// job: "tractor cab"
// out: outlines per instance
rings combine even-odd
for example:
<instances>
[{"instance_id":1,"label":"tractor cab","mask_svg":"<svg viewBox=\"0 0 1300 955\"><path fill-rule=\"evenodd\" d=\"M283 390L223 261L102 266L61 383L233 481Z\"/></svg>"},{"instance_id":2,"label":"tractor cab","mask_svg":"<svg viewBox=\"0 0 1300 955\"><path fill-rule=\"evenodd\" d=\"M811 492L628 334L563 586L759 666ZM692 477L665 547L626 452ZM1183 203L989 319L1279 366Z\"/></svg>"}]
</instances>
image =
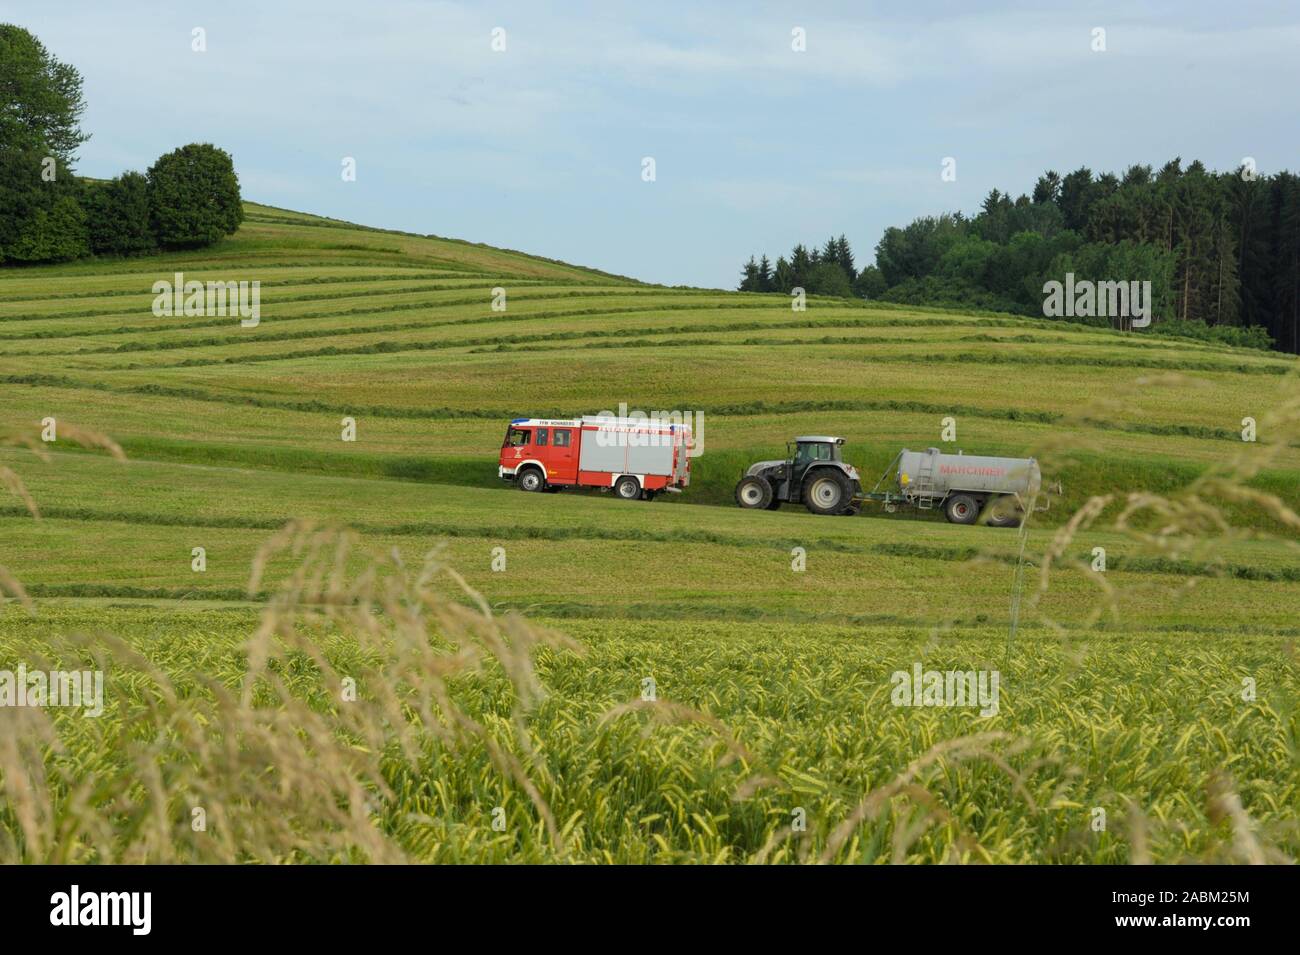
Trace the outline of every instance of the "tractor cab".
<instances>
[{"instance_id":1,"label":"tractor cab","mask_svg":"<svg viewBox=\"0 0 1300 955\"><path fill-rule=\"evenodd\" d=\"M843 467L841 452L844 441L842 437L824 436L799 436L793 442L787 444L788 452L787 467L788 485L785 491L788 499L797 501L803 499L805 480L812 468L829 465L838 469Z\"/></svg>"},{"instance_id":2,"label":"tractor cab","mask_svg":"<svg viewBox=\"0 0 1300 955\"><path fill-rule=\"evenodd\" d=\"M827 436L802 436L787 444L790 466L793 471L801 472L814 462L841 462L841 448L845 442L844 438Z\"/></svg>"}]
</instances>

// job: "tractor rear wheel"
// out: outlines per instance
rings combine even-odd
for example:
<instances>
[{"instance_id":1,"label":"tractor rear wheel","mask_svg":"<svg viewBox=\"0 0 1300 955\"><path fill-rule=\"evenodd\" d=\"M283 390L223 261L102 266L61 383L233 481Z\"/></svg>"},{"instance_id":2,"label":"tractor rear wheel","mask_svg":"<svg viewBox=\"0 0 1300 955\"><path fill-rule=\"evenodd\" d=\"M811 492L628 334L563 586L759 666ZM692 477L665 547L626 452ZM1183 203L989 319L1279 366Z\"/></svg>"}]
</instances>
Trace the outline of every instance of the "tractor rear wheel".
<instances>
[{"instance_id":1,"label":"tractor rear wheel","mask_svg":"<svg viewBox=\"0 0 1300 955\"><path fill-rule=\"evenodd\" d=\"M635 500L640 498L641 494L641 487L636 477L624 476L618 479L614 486L615 495L624 500Z\"/></svg>"},{"instance_id":2,"label":"tractor rear wheel","mask_svg":"<svg viewBox=\"0 0 1300 955\"><path fill-rule=\"evenodd\" d=\"M735 498L738 505L743 508L750 509L767 509L773 504L773 489L769 481L761 475L752 475L744 478L735 486Z\"/></svg>"},{"instance_id":3,"label":"tractor rear wheel","mask_svg":"<svg viewBox=\"0 0 1300 955\"><path fill-rule=\"evenodd\" d=\"M807 485L804 495L804 501L809 511L815 514L830 515L837 514L850 504L852 489L846 476L835 470L821 469L821 473L815 474Z\"/></svg>"},{"instance_id":4,"label":"tractor rear wheel","mask_svg":"<svg viewBox=\"0 0 1300 955\"><path fill-rule=\"evenodd\" d=\"M948 498L944 506L946 516L949 522L966 525L973 524L978 520L980 512L979 505L970 495L958 494Z\"/></svg>"},{"instance_id":5,"label":"tractor rear wheel","mask_svg":"<svg viewBox=\"0 0 1300 955\"><path fill-rule=\"evenodd\" d=\"M520 490L528 492L534 492L541 491L545 485L545 481L541 471L535 467L528 467L517 475L516 482Z\"/></svg>"}]
</instances>

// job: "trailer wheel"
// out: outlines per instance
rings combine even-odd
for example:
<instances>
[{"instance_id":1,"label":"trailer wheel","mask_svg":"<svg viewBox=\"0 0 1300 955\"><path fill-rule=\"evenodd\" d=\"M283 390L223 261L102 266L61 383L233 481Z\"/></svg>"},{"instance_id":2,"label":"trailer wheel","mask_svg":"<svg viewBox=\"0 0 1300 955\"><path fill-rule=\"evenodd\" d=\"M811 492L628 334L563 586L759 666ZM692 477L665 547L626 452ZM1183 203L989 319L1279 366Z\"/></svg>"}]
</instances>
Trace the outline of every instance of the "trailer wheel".
<instances>
[{"instance_id":1,"label":"trailer wheel","mask_svg":"<svg viewBox=\"0 0 1300 955\"><path fill-rule=\"evenodd\" d=\"M988 526L995 527L1018 527L1022 523L1024 515L1013 495L1001 495L993 500L989 506Z\"/></svg>"},{"instance_id":2,"label":"trailer wheel","mask_svg":"<svg viewBox=\"0 0 1300 955\"><path fill-rule=\"evenodd\" d=\"M769 481L761 475L752 475L744 478L737 484L734 492L736 501L741 508L752 509L768 509L773 502L773 490Z\"/></svg>"},{"instance_id":3,"label":"trailer wheel","mask_svg":"<svg viewBox=\"0 0 1300 955\"><path fill-rule=\"evenodd\" d=\"M537 492L544 488L545 482L541 471L535 467L529 467L522 470L516 477L516 483L520 490L528 492Z\"/></svg>"},{"instance_id":4,"label":"trailer wheel","mask_svg":"<svg viewBox=\"0 0 1300 955\"><path fill-rule=\"evenodd\" d=\"M851 488L847 478L840 472L824 468L820 474L816 474L808 485L804 495L805 503L809 511L815 514L830 515L837 514L847 506L851 498Z\"/></svg>"},{"instance_id":5,"label":"trailer wheel","mask_svg":"<svg viewBox=\"0 0 1300 955\"><path fill-rule=\"evenodd\" d=\"M979 519L980 509L974 498L964 494L950 496L945 503L945 515L950 523L967 525L975 523Z\"/></svg>"},{"instance_id":6,"label":"trailer wheel","mask_svg":"<svg viewBox=\"0 0 1300 955\"><path fill-rule=\"evenodd\" d=\"M626 500L637 500L641 495L641 490L639 482L635 477L627 476L623 476L618 479L614 486L615 494L620 498Z\"/></svg>"}]
</instances>

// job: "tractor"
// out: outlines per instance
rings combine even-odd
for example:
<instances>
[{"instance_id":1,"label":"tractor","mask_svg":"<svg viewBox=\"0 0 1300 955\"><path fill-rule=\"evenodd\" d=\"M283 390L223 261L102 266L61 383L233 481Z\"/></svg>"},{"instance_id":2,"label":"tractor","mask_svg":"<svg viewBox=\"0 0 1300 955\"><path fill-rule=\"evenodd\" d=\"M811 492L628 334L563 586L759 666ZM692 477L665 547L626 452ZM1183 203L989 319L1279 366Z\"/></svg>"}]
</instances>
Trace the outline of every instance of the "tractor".
<instances>
[{"instance_id":1,"label":"tractor","mask_svg":"<svg viewBox=\"0 0 1300 955\"><path fill-rule=\"evenodd\" d=\"M735 499L741 508L777 510L782 503L803 504L814 514L855 514L860 509L862 488L858 471L841 459L844 438L825 436L801 436L787 446L789 457L783 460L760 461L750 466L735 488Z\"/></svg>"}]
</instances>

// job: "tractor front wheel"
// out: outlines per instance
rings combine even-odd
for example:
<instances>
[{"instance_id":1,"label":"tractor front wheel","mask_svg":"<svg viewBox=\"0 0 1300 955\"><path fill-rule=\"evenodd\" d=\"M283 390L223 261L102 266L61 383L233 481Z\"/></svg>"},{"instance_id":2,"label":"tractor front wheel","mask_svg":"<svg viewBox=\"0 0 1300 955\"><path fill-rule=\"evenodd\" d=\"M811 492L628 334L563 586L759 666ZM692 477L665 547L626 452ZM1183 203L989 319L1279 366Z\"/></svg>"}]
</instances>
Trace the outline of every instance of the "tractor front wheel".
<instances>
[{"instance_id":1,"label":"tractor front wheel","mask_svg":"<svg viewBox=\"0 0 1300 955\"><path fill-rule=\"evenodd\" d=\"M769 481L761 475L754 475L743 478L737 485L735 489L735 498L738 505L743 508L750 509L766 509L771 506L773 499L773 489Z\"/></svg>"},{"instance_id":2,"label":"tractor front wheel","mask_svg":"<svg viewBox=\"0 0 1300 955\"><path fill-rule=\"evenodd\" d=\"M852 489L847 478L837 471L823 469L822 473L815 475L807 486L804 497L808 510L815 514L828 515L837 514L850 504Z\"/></svg>"}]
</instances>

